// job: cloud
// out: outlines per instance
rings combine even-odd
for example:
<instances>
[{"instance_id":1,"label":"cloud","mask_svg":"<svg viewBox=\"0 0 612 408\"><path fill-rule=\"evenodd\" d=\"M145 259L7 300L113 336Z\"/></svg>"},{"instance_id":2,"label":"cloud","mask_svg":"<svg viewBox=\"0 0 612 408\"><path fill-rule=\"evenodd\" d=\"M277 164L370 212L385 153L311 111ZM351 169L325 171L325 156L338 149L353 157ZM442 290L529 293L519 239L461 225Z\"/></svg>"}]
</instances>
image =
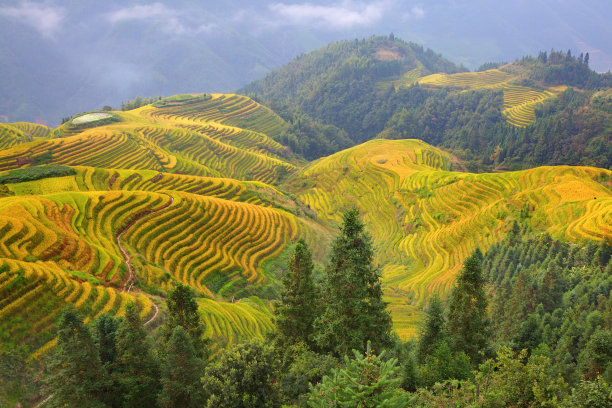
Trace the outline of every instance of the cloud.
<instances>
[{"instance_id":1,"label":"cloud","mask_svg":"<svg viewBox=\"0 0 612 408\"><path fill-rule=\"evenodd\" d=\"M169 34L180 35L191 35L209 31L214 28L214 24L197 24L194 26L186 25L184 21L184 13L171 9L160 3L155 3L147 5L137 5L120 9L107 15L107 18L112 24L124 21L143 21L152 23L160 26L161 30Z\"/></svg>"},{"instance_id":2,"label":"cloud","mask_svg":"<svg viewBox=\"0 0 612 408\"><path fill-rule=\"evenodd\" d=\"M402 15L403 20L415 20L422 19L424 18L426 13L424 8L421 4L417 4L413 6L410 9Z\"/></svg>"},{"instance_id":3,"label":"cloud","mask_svg":"<svg viewBox=\"0 0 612 408\"><path fill-rule=\"evenodd\" d=\"M424 8L420 5L416 5L414 6L413 6L410 12L410 15L414 18L419 19L424 18L425 14L425 12Z\"/></svg>"},{"instance_id":4,"label":"cloud","mask_svg":"<svg viewBox=\"0 0 612 408\"><path fill-rule=\"evenodd\" d=\"M310 3L293 4L277 3L270 4L267 8L279 18L275 21L278 24L313 25L333 29L344 29L351 28L355 26L363 26L372 24L380 20L387 8L387 2L377 2L368 4L358 3L351 1L342 1L342 2L330 5L317 5Z\"/></svg>"},{"instance_id":5,"label":"cloud","mask_svg":"<svg viewBox=\"0 0 612 408\"><path fill-rule=\"evenodd\" d=\"M61 27L66 15L65 10L62 8L53 6L48 3L36 3L27 1L23 1L17 7L0 7L0 16L6 17L27 25L35 29L44 37L52 37Z\"/></svg>"}]
</instances>

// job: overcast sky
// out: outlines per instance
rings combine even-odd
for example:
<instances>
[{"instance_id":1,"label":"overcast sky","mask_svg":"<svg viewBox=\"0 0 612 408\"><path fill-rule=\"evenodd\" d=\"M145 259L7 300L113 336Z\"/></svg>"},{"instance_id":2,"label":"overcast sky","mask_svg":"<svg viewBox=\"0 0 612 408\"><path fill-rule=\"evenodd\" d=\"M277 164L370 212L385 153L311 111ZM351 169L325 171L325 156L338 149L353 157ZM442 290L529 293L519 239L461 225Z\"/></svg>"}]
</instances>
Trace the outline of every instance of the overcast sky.
<instances>
[{"instance_id":1,"label":"overcast sky","mask_svg":"<svg viewBox=\"0 0 612 408\"><path fill-rule=\"evenodd\" d=\"M277 67L295 56L336 40L394 33L397 37L422 44L452 60L473 69L488 61L511 61L524 55L552 48L590 53L591 66L598 71L612 70L612 0L515 0L511 1L461 0L298 1L238 0L215 1L181 0L138 1L134 0L0 0L0 74L0 91L8 100L0 100L0 114L12 119L37 112L46 119L95 107L102 103L115 105L127 97L194 91L231 91Z\"/></svg>"}]
</instances>

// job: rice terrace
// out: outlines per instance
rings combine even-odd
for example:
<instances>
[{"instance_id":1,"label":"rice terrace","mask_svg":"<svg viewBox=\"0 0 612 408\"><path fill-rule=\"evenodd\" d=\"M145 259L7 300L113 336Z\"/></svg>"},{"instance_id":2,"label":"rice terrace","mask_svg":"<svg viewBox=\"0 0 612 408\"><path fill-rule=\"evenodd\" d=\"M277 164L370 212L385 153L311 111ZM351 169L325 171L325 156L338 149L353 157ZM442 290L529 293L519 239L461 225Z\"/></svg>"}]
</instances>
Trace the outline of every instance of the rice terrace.
<instances>
[{"instance_id":1,"label":"rice terrace","mask_svg":"<svg viewBox=\"0 0 612 408\"><path fill-rule=\"evenodd\" d=\"M260 78L230 93L205 92L138 98L65 117L55 126L26 122L0 123L0 406L23 407L302 407L578 407L592 396L609 402L612 357L612 74L592 71L589 55L553 50L507 62L487 62L472 71L426 48L391 35L338 41L298 57L275 70L264 64L265 48L254 69ZM139 13L167 23L174 36L226 35L215 25L194 28L177 22L186 16L165 7L161 1L106 15L107 24L135 20L146 25ZM109 62L109 78L130 87L162 74L153 70L117 79ZM201 43L201 54L221 65L221 57ZM278 2L269 10L303 10L312 4L291 7ZM230 50L234 66L248 57ZM411 12L415 21L428 15L415 6ZM18 11L0 6L0 20ZM175 38L176 50L188 46ZM197 75L211 75L203 66ZM339 2L339 10L354 2Z\"/></svg>"},{"instance_id":2,"label":"rice terrace","mask_svg":"<svg viewBox=\"0 0 612 408\"><path fill-rule=\"evenodd\" d=\"M84 115L33 141L26 140L0 152L1 181L4 198L0 199L2 300L0 313L3 331L14 340L30 342L33 357L45 352L54 340L51 328L62 304L72 303L91 319L106 311L121 316L127 301L137 301L144 319L153 315L157 297L180 281L210 300L200 304L212 337L229 341L252 335L261 336L271 328L269 304L260 297L277 284L278 274L271 265L298 237L305 238L318 254L345 206L356 204L363 212L378 248L376 257L384 272L384 286L398 334L405 338L413 336L421 315L419 309L430 292L446 294L465 257L477 247L484 249L501 239L525 206L529 209L529 223L558 237L572 240L597 239L609 234L612 223L612 194L607 183L612 173L605 169L560 167L496 174L453 173L451 156L418 140L369 142L303 167L271 137L288 125L268 109L243 96L217 95L169 98L128 112L115 112L120 121L76 132L69 126L110 118L110 114ZM296 178L285 184L278 175L293 172ZM133 267L137 286L126 291ZM127 265L118 242L122 242L132 265Z\"/></svg>"}]
</instances>

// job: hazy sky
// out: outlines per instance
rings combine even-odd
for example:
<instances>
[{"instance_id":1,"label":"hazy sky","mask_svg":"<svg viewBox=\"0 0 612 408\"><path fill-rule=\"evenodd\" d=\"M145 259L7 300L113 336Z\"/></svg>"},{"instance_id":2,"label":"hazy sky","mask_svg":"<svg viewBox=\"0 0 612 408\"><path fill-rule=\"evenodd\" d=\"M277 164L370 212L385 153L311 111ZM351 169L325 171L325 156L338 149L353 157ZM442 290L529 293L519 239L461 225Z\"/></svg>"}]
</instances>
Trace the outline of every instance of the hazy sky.
<instances>
[{"instance_id":1,"label":"hazy sky","mask_svg":"<svg viewBox=\"0 0 612 408\"><path fill-rule=\"evenodd\" d=\"M612 70L612 0L524 0L502 1L478 0L450 0L308 1L230 0L222 1L176 0L141 1L133 0L0 0L0 75L0 117L7 116L9 120L40 119L56 123L61 116L107 104L117 106L121 101L135 96L166 95L179 92L230 91L256 79L295 56L336 40L393 33L402 39L422 44L452 60L473 69L488 61L511 61L521 56L552 48L590 53L591 66L598 71Z\"/></svg>"}]
</instances>

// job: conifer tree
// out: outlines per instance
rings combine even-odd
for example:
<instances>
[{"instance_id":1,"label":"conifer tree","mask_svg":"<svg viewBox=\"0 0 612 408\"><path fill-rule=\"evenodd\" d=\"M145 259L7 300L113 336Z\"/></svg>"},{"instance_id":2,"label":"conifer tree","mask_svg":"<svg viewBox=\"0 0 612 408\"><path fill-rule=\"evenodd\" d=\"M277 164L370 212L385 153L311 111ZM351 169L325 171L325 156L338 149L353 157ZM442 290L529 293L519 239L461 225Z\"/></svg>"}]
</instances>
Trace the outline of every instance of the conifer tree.
<instances>
[{"instance_id":1,"label":"conifer tree","mask_svg":"<svg viewBox=\"0 0 612 408\"><path fill-rule=\"evenodd\" d=\"M182 326L177 326L173 331L167 346L165 359L161 367L161 381L162 389L158 398L159 406L163 408L184 408L199 407L203 406L203 390L200 382L200 378L203 374L204 366L202 360L197 357L191 339Z\"/></svg>"},{"instance_id":2,"label":"conifer tree","mask_svg":"<svg viewBox=\"0 0 612 408\"><path fill-rule=\"evenodd\" d=\"M93 335L95 344L97 348L104 373L109 380L105 382L103 402L109 407L118 408L122 406L122 394L117 392L118 386L117 387L115 372L117 367L116 362L117 355L116 338L119 325L119 319L103 312L93 323Z\"/></svg>"},{"instance_id":3,"label":"conifer tree","mask_svg":"<svg viewBox=\"0 0 612 408\"><path fill-rule=\"evenodd\" d=\"M431 298L428 306L422 332L419 338L418 349L418 357L419 361L423 362L426 356L431 354L440 342L446 340L446 333L444 313L442 303L437 294L434 294Z\"/></svg>"},{"instance_id":4,"label":"conifer tree","mask_svg":"<svg viewBox=\"0 0 612 408\"><path fill-rule=\"evenodd\" d=\"M195 294L191 288L179 283L170 294L167 300L168 312L168 319L163 330L165 342L168 342L174 330L177 326L181 326L189 335L198 358L205 358L207 355L206 347L208 342L203 338L204 328L200 320L200 316L198 312L198 305L195 299Z\"/></svg>"},{"instance_id":5,"label":"conifer tree","mask_svg":"<svg viewBox=\"0 0 612 408\"><path fill-rule=\"evenodd\" d=\"M382 292L379 269L373 266L373 251L370 237L364 229L364 225L359 218L359 212L355 207L344 214L340 235L334 240L322 288L322 303L325 309L315 321L315 341L321 349L340 355L346 355L352 349L363 351L369 339L374 349L380 351L391 345L391 318L382 299Z\"/></svg>"},{"instance_id":6,"label":"conifer tree","mask_svg":"<svg viewBox=\"0 0 612 408\"><path fill-rule=\"evenodd\" d=\"M300 342L310 344L313 331L313 324L316 316L317 292L312 277L313 265L310 252L305 241L301 238L296 244L293 255L290 261L287 273L283 276L282 281L284 287L281 296L281 300L275 312L276 316L276 324L279 340L284 343L292 344Z\"/></svg>"},{"instance_id":7,"label":"conifer tree","mask_svg":"<svg viewBox=\"0 0 612 408\"><path fill-rule=\"evenodd\" d=\"M101 363L104 365L112 365L115 361L117 352L116 349L116 336L119 325L119 321L114 317L103 312L94 322L94 339L99 352Z\"/></svg>"},{"instance_id":8,"label":"conifer tree","mask_svg":"<svg viewBox=\"0 0 612 408\"><path fill-rule=\"evenodd\" d=\"M308 403L311 408L345 407L376 408L380 407L391 408L403 408L408 406L408 395L400 387L401 382L400 369L395 358L384 359L384 351L379 357L373 352L368 341L365 354L353 350L354 360L345 355L345 369L335 368L330 376L325 376L321 382L315 387L311 386Z\"/></svg>"},{"instance_id":9,"label":"conifer tree","mask_svg":"<svg viewBox=\"0 0 612 408\"><path fill-rule=\"evenodd\" d=\"M106 406L102 401L105 382L104 373L97 350L88 327L84 324L76 309L70 306L62 311L59 322L58 333L58 341L51 362L49 383L52 397L47 404L52 407L86 407L97 408Z\"/></svg>"},{"instance_id":10,"label":"conifer tree","mask_svg":"<svg viewBox=\"0 0 612 408\"><path fill-rule=\"evenodd\" d=\"M159 370L158 365L151 351L151 347L147 338L147 332L139 316L137 307L132 303L127 305L125 316L120 325L117 334L117 370L116 375L119 388L123 395L123 407L155 407L156 397L159 390Z\"/></svg>"},{"instance_id":11,"label":"conifer tree","mask_svg":"<svg viewBox=\"0 0 612 408\"><path fill-rule=\"evenodd\" d=\"M465 260L463 268L459 274L456 287L451 291L450 298L448 320L447 326L454 352L463 351L470 357L472 363L476 364L482 361L483 354L488 353L489 335L489 321L487 317L487 300L484 289L484 281L481 268L482 254L478 249Z\"/></svg>"}]
</instances>

